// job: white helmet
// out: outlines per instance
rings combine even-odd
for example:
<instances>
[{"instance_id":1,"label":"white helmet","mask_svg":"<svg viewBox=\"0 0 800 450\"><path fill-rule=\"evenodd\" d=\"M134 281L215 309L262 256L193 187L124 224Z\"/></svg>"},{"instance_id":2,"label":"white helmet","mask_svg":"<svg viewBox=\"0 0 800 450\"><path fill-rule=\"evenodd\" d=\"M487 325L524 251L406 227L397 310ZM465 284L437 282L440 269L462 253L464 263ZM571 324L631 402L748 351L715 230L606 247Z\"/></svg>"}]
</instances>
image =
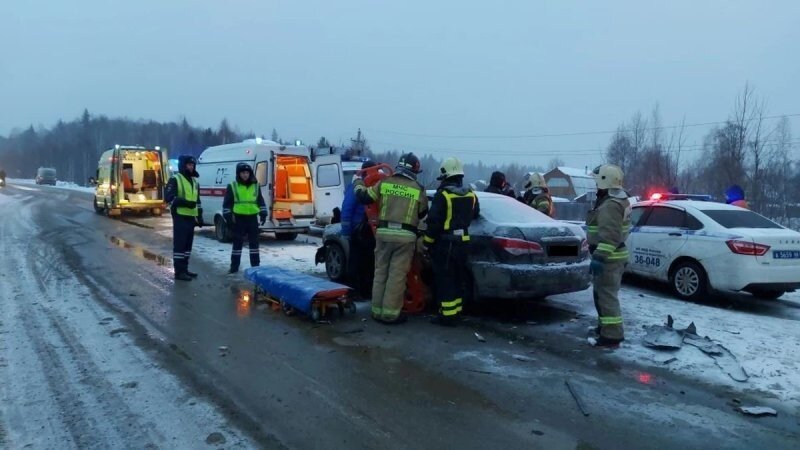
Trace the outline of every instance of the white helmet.
<instances>
[{"instance_id":1,"label":"white helmet","mask_svg":"<svg viewBox=\"0 0 800 450\"><path fill-rule=\"evenodd\" d=\"M524 190L529 190L534 188L538 188L543 189L548 187L545 179L543 175L537 172L530 172L525 175L524 179L525 181L523 187Z\"/></svg>"},{"instance_id":2,"label":"white helmet","mask_svg":"<svg viewBox=\"0 0 800 450\"><path fill-rule=\"evenodd\" d=\"M440 167L440 174L437 180L444 180L450 177L459 175L463 176L464 172L463 165L460 160L454 157L449 157L443 161Z\"/></svg>"},{"instance_id":3,"label":"white helmet","mask_svg":"<svg viewBox=\"0 0 800 450\"><path fill-rule=\"evenodd\" d=\"M593 172L598 189L604 190L609 189L623 189L623 172L620 167L612 164L606 164L597 167Z\"/></svg>"}]
</instances>

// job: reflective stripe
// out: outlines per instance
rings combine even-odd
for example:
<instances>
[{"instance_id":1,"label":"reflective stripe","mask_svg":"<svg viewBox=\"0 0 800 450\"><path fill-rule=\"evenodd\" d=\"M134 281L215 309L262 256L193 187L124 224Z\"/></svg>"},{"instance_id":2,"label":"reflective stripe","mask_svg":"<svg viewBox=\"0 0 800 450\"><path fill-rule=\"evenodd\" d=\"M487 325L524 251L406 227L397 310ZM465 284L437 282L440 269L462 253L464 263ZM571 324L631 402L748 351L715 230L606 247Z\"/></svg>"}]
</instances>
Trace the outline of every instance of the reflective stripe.
<instances>
[{"instance_id":1,"label":"reflective stripe","mask_svg":"<svg viewBox=\"0 0 800 450\"><path fill-rule=\"evenodd\" d=\"M442 308L450 308L455 307L461 304L461 299L455 299L455 300L447 302L442 300L441 304Z\"/></svg>"},{"instance_id":2,"label":"reflective stripe","mask_svg":"<svg viewBox=\"0 0 800 450\"><path fill-rule=\"evenodd\" d=\"M377 235L382 236L398 236L416 238L417 235L414 232L402 229L378 228L377 231Z\"/></svg>"},{"instance_id":3,"label":"reflective stripe","mask_svg":"<svg viewBox=\"0 0 800 450\"><path fill-rule=\"evenodd\" d=\"M598 251L608 253L614 253L616 249L616 247L610 244L604 243L598 243L596 251Z\"/></svg>"},{"instance_id":4,"label":"reflective stripe","mask_svg":"<svg viewBox=\"0 0 800 450\"><path fill-rule=\"evenodd\" d=\"M425 235L423 239L424 242L427 243L434 243L435 241L436 240L432 238L426 235Z\"/></svg>"},{"instance_id":5,"label":"reflective stripe","mask_svg":"<svg viewBox=\"0 0 800 450\"><path fill-rule=\"evenodd\" d=\"M620 316L602 316L598 318L601 325L619 325L623 324L623 318Z\"/></svg>"},{"instance_id":6,"label":"reflective stripe","mask_svg":"<svg viewBox=\"0 0 800 450\"><path fill-rule=\"evenodd\" d=\"M452 201L453 195L445 191L441 191L446 201L446 216L443 228L445 230L449 230L451 225L452 217Z\"/></svg>"},{"instance_id":7,"label":"reflective stripe","mask_svg":"<svg viewBox=\"0 0 800 450\"><path fill-rule=\"evenodd\" d=\"M468 235L463 235L461 238L462 242L466 242L470 241L470 236Z\"/></svg>"}]
</instances>

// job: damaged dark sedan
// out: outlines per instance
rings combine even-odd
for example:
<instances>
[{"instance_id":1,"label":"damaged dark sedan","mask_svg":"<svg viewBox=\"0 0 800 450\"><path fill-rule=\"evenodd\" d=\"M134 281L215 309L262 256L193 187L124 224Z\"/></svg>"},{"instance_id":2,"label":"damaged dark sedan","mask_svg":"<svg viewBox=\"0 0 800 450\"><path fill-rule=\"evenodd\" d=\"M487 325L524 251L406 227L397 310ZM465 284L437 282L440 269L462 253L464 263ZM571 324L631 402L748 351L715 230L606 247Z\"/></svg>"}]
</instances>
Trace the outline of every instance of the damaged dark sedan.
<instances>
[{"instance_id":1,"label":"damaged dark sedan","mask_svg":"<svg viewBox=\"0 0 800 450\"><path fill-rule=\"evenodd\" d=\"M470 269L470 285L468 291L474 299L487 298L528 299L584 290L590 285L588 242L580 226L555 220L509 197L479 191L478 196L481 206L481 216L472 223L469 230L471 241L468 265ZM323 237L323 247L318 256L320 262L324 260L328 277L335 281L344 281L349 250L347 239L342 236L340 226L336 224L326 227Z\"/></svg>"}]
</instances>

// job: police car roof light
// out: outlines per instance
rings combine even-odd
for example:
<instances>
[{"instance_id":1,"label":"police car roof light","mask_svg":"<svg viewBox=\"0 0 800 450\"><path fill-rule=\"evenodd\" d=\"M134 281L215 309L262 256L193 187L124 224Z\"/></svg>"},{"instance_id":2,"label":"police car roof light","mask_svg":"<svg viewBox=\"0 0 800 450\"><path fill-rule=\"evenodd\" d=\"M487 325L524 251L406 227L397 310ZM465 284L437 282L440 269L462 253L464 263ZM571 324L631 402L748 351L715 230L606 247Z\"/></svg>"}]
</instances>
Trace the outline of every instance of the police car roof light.
<instances>
[{"instance_id":1,"label":"police car roof light","mask_svg":"<svg viewBox=\"0 0 800 450\"><path fill-rule=\"evenodd\" d=\"M661 200L667 201L670 200L684 200L707 201L712 201L712 196L705 194L683 194L661 193L655 193L651 195L650 200L658 201Z\"/></svg>"}]
</instances>

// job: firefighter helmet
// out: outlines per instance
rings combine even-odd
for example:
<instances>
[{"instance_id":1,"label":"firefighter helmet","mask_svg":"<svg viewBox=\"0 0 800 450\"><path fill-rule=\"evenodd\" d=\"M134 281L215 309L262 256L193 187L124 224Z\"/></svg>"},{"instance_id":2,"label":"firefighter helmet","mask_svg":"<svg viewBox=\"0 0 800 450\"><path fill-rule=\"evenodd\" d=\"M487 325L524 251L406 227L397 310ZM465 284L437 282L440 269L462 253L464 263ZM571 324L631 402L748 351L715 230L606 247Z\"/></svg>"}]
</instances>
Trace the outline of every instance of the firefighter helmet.
<instances>
[{"instance_id":1,"label":"firefighter helmet","mask_svg":"<svg viewBox=\"0 0 800 450\"><path fill-rule=\"evenodd\" d=\"M530 172L525 175L524 180L525 180L523 188L524 190L528 190L536 188L544 189L548 187L545 179L543 175L537 172Z\"/></svg>"},{"instance_id":2,"label":"firefighter helmet","mask_svg":"<svg viewBox=\"0 0 800 450\"><path fill-rule=\"evenodd\" d=\"M456 176L463 176L464 172L463 165L460 160L454 157L449 157L443 161L440 167L440 174L437 180L444 180L451 177Z\"/></svg>"},{"instance_id":3,"label":"firefighter helmet","mask_svg":"<svg viewBox=\"0 0 800 450\"><path fill-rule=\"evenodd\" d=\"M397 166L399 168L407 170L415 174L422 173L421 165L420 161L418 157L412 153L408 153L402 155L399 160Z\"/></svg>"},{"instance_id":4,"label":"firefighter helmet","mask_svg":"<svg viewBox=\"0 0 800 450\"><path fill-rule=\"evenodd\" d=\"M623 189L623 171L618 166L611 164L605 164L597 167L593 172L598 189L602 190L613 189Z\"/></svg>"}]
</instances>

